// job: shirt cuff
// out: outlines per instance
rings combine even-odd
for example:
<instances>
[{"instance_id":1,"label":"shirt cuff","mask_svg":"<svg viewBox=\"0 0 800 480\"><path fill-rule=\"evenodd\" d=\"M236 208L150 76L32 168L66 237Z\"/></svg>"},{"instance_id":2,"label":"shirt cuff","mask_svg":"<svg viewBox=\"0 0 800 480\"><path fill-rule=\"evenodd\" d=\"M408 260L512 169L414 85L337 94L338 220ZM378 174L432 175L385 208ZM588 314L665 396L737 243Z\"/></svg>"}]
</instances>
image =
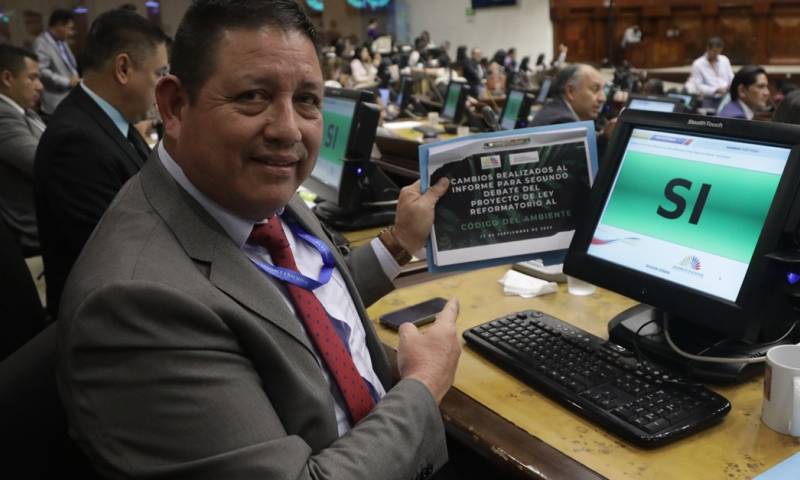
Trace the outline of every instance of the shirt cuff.
<instances>
[{"instance_id":1,"label":"shirt cuff","mask_svg":"<svg viewBox=\"0 0 800 480\"><path fill-rule=\"evenodd\" d=\"M384 273L388 279L393 280L398 276L401 270L401 266L396 261L383 244L377 237L372 240L370 244L381 267Z\"/></svg>"}]
</instances>

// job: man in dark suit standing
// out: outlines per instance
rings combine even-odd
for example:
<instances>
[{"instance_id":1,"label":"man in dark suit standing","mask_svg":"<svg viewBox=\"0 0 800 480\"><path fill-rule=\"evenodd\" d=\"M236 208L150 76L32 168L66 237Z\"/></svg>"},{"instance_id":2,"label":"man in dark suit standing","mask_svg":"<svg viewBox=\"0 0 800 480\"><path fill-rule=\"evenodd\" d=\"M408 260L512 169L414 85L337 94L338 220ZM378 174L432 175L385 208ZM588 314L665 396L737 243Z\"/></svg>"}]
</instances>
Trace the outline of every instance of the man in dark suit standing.
<instances>
[{"instance_id":1,"label":"man in dark suit standing","mask_svg":"<svg viewBox=\"0 0 800 480\"><path fill-rule=\"evenodd\" d=\"M33 47L38 57L41 78L45 88L41 101L41 111L48 116L52 115L59 103L64 99L71 89L77 85L80 80L77 62L67 42L75 33L74 14L68 9L55 9L51 14L47 29L35 39Z\"/></svg>"},{"instance_id":2,"label":"man in dark suit standing","mask_svg":"<svg viewBox=\"0 0 800 480\"><path fill-rule=\"evenodd\" d=\"M0 219L5 221L17 240L25 257L39 254L39 244L34 203L33 184L34 159L36 149L45 126L39 117L32 109L41 95L43 86L40 80L36 55L29 51L9 45L0 45Z\"/></svg>"},{"instance_id":3,"label":"man in dark suit standing","mask_svg":"<svg viewBox=\"0 0 800 480\"><path fill-rule=\"evenodd\" d=\"M457 304L452 300L423 333L410 324L401 326L398 353L399 379L395 384L383 347L364 308L393 288L391 280L430 233L436 204L449 185L444 177L422 195L417 183L400 191L395 225L345 258L332 246L315 217L295 192L311 173L322 143L324 90L314 26L295 0L194 0L179 27L171 51L171 74L160 81L156 93L166 136L141 171L125 185L85 246L66 287L59 324L59 385L72 432L103 474L109 478L212 479L272 479L425 480L448 459L439 403L453 381L460 350L456 327Z\"/></svg>"},{"instance_id":4,"label":"man in dark suit standing","mask_svg":"<svg viewBox=\"0 0 800 480\"><path fill-rule=\"evenodd\" d=\"M125 182L143 166L150 149L133 124L144 119L154 104L155 83L168 71L166 37L160 29L145 18L123 8L101 14L90 27L85 52L84 80L61 102L42 137L36 154L35 173L36 209L46 277L48 311L55 317L64 283L73 264L87 239L113 198Z\"/></svg>"}]
</instances>

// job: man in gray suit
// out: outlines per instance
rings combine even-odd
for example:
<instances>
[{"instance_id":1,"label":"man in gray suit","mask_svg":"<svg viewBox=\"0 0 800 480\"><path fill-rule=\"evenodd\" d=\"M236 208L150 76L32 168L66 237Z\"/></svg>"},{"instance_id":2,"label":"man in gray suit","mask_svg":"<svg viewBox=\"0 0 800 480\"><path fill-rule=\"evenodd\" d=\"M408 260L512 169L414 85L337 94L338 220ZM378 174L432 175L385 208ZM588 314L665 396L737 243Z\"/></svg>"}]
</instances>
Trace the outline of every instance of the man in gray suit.
<instances>
[{"instance_id":1,"label":"man in gray suit","mask_svg":"<svg viewBox=\"0 0 800 480\"><path fill-rule=\"evenodd\" d=\"M77 62L67 42L75 34L74 19L73 13L65 9L57 9L52 12L49 21L49 27L35 39L33 47L39 59L39 64L41 79L44 86L44 93L42 97L41 110L45 115L52 115L59 103L80 80Z\"/></svg>"},{"instance_id":2,"label":"man in gray suit","mask_svg":"<svg viewBox=\"0 0 800 480\"><path fill-rule=\"evenodd\" d=\"M25 256L33 256L39 253L39 242L33 190L33 176L35 152L45 126L37 114L32 110L41 95L42 89L36 55L29 51L9 45L0 45L0 219L6 222L12 232L16 237Z\"/></svg>"},{"instance_id":3,"label":"man in gray suit","mask_svg":"<svg viewBox=\"0 0 800 480\"><path fill-rule=\"evenodd\" d=\"M89 239L68 280L60 310L59 386L72 433L103 475L117 478L208 479L425 479L448 460L438 404L452 383L460 351L456 330L457 302L451 301L424 334L408 323L401 328L398 352L399 381L393 385L391 368L364 308L393 288L391 280L410 251L420 248L431 229L435 204L448 188L446 178L421 195L418 183L400 193L395 226L344 259L332 245L317 220L294 192L312 171L321 144L323 83L314 28L295 0L199 0L192 3L178 29L170 56L172 72L157 85L157 98L166 136L141 171L124 186Z\"/></svg>"}]
</instances>

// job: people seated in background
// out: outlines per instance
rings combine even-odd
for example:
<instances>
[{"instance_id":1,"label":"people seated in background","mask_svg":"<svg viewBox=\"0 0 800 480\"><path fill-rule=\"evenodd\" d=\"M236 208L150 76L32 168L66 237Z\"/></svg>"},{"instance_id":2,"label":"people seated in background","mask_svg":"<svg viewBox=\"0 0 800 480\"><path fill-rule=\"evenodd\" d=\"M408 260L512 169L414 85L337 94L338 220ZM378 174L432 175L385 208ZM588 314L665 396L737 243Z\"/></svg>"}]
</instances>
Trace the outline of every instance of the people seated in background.
<instances>
[{"instance_id":1,"label":"people seated in background","mask_svg":"<svg viewBox=\"0 0 800 480\"><path fill-rule=\"evenodd\" d=\"M366 34L368 39L370 43L376 40L381 34L378 28L378 23L377 19L373 18L369 22Z\"/></svg>"},{"instance_id":2,"label":"people seated in background","mask_svg":"<svg viewBox=\"0 0 800 480\"><path fill-rule=\"evenodd\" d=\"M538 126L565 123L583 120L596 120L606 99L604 91L604 81L599 71L590 65L577 63L569 65L560 71L556 77L551 88L551 98L534 117L531 126Z\"/></svg>"},{"instance_id":3,"label":"people seated in background","mask_svg":"<svg viewBox=\"0 0 800 480\"><path fill-rule=\"evenodd\" d=\"M646 80L642 86L642 94L648 95L663 96L665 92L664 91L663 81L659 79L653 78Z\"/></svg>"},{"instance_id":4,"label":"people seated in background","mask_svg":"<svg viewBox=\"0 0 800 480\"><path fill-rule=\"evenodd\" d=\"M77 62L67 42L75 35L74 15L71 11L64 9L56 9L50 15L48 28L35 39L33 48L38 57L40 76L44 89L41 101L41 111L48 116L52 115L59 103L64 99L71 89L77 85L80 80Z\"/></svg>"},{"instance_id":5,"label":"people seated in background","mask_svg":"<svg viewBox=\"0 0 800 480\"><path fill-rule=\"evenodd\" d=\"M752 120L755 113L766 109L770 94L766 72L762 67L754 65L748 65L740 68L733 79L730 88L731 101L725 105L716 115L723 117Z\"/></svg>"},{"instance_id":6,"label":"people seated in background","mask_svg":"<svg viewBox=\"0 0 800 480\"><path fill-rule=\"evenodd\" d=\"M75 266L62 304L58 379L72 433L105 478L311 479L386 480L427 479L448 460L440 402L452 383L461 347L456 328L457 304L452 300L423 334L409 323L400 327L395 384L385 351L364 308L394 288L391 281L409 254L422 246L431 229L437 200L448 188L444 177L421 195L418 182L400 191L395 227L344 257L331 244L318 221L295 192L314 167L323 138L322 81L313 25L296 0L196 0L188 7L171 49L171 74L158 83L157 98L166 133L154 156L123 190L103 218Z\"/></svg>"},{"instance_id":7,"label":"people seated in background","mask_svg":"<svg viewBox=\"0 0 800 480\"><path fill-rule=\"evenodd\" d=\"M504 63L506 55L505 50L500 50L496 51L489 64L486 74L486 90L488 95L500 95L505 94L507 85L507 76L506 78Z\"/></svg>"},{"instance_id":8,"label":"people seated in background","mask_svg":"<svg viewBox=\"0 0 800 480\"><path fill-rule=\"evenodd\" d=\"M471 51L470 57L465 60L462 66L463 70L463 75L470 87L470 95L476 98L481 98L483 91L483 86L485 78L485 72L481 64L482 54L480 48L474 47Z\"/></svg>"},{"instance_id":9,"label":"people seated in background","mask_svg":"<svg viewBox=\"0 0 800 480\"><path fill-rule=\"evenodd\" d=\"M795 124L800 125L800 89L795 89L786 94L774 113L772 120L776 122Z\"/></svg>"},{"instance_id":10,"label":"people seated in background","mask_svg":"<svg viewBox=\"0 0 800 480\"><path fill-rule=\"evenodd\" d=\"M350 73L353 88L359 89L375 87L378 83L377 72L377 68L380 63L380 54L376 52L374 60L370 54L369 50L365 45L356 49L356 53L350 63Z\"/></svg>"},{"instance_id":11,"label":"people seated in background","mask_svg":"<svg viewBox=\"0 0 800 480\"><path fill-rule=\"evenodd\" d=\"M39 77L38 60L33 52L9 45L0 45L0 220L5 222L16 239L26 257L39 255L39 238L36 219L33 188L34 161L36 149L45 126L41 119L33 110L42 93L43 87Z\"/></svg>"},{"instance_id":12,"label":"people seated in background","mask_svg":"<svg viewBox=\"0 0 800 480\"><path fill-rule=\"evenodd\" d=\"M342 70L342 60L334 54L322 56L322 69L324 81L324 85L327 87L342 88L343 86L341 82Z\"/></svg>"},{"instance_id":13,"label":"people seated in background","mask_svg":"<svg viewBox=\"0 0 800 480\"><path fill-rule=\"evenodd\" d=\"M530 60L530 56L525 56L521 61L513 84L508 88L515 88L528 91L532 90L534 87L534 79L535 75L529 64Z\"/></svg>"},{"instance_id":14,"label":"people seated in background","mask_svg":"<svg viewBox=\"0 0 800 480\"><path fill-rule=\"evenodd\" d=\"M709 97L719 97L727 93L734 76L729 59L722 52L725 43L718 37L713 37L708 40L706 53L693 62L690 75L685 85L686 90L690 93L700 94Z\"/></svg>"},{"instance_id":15,"label":"people seated in background","mask_svg":"<svg viewBox=\"0 0 800 480\"><path fill-rule=\"evenodd\" d=\"M95 226L123 184L141 168L151 151L133 124L146 118L154 103L154 85L168 70L166 47L167 38L161 30L147 19L129 10L119 9L101 14L92 24L87 37L83 67L84 79L60 104L41 139L36 155L34 177L37 217L46 277L47 309L55 319L63 286L73 264Z\"/></svg>"}]
</instances>

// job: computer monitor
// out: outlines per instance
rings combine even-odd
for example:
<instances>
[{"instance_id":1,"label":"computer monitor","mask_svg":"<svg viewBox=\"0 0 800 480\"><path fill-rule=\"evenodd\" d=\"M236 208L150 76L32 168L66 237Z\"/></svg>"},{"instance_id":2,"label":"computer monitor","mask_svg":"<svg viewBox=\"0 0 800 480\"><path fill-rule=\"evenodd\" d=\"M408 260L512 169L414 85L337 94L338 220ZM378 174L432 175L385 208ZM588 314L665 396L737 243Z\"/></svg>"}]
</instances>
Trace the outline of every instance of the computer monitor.
<instances>
[{"instance_id":1,"label":"computer monitor","mask_svg":"<svg viewBox=\"0 0 800 480\"><path fill-rule=\"evenodd\" d=\"M456 81L451 81L448 86L443 106L440 112L440 118L451 123L459 123L463 115L464 106L468 89L468 83Z\"/></svg>"},{"instance_id":2,"label":"computer monitor","mask_svg":"<svg viewBox=\"0 0 800 480\"><path fill-rule=\"evenodd\" d=\"M680 99L670 97L637 95L630 95L627 102L626 107L631 109L664 112L681 112L683 101Z\"/></svg>"},{"instance_id":3,"label":"computer monitor","mask_svg":"<svg viewBox=\"0 0 800 480\"><path fill-rule=\"evenodd\" d=\"M533 99L531 95L523 91L512 89L508 94L500 118L500 125L503 130L513 130L519 121L526 122L528 117Z\"/></svg>"},{"instance_id":4,"label":"computer monitor","mask_svg":"<svg viewBox=\"0 0 800 480\"><path fill-rule=\"evenodd\" d=\"M334 88L326 88L323 103L323 138L316 164L304 186L315 193L322 201L313 209L320 219L339 229L367 227L363 223L368 221L370 214L382 217L373 219L376 226L394 212L384 213L382 208L373 208L372 204L377 201L391 200L392 193L396 199L396 187L386 184L384 176L370 161L371 154L380 113L378 106L374 104L374 94L363 91Z\"/></svg>"},{"instance_id":5,"label":"computer monitor","mask_svg":"<svg viewBox=\"0 0 800 480\"><path fill-rule=\"evenodd\" d=\"M545 103L549 95L550 90L552 83L552 79L548 77L543 80L540 86L536 99L536 103L540 105Z\"/></svg>"},{"instance_id":6,"label":"computer monitor","mask_svg":"<svg viewBox=\"0 0 800 480\"><path fill-rule=\"evenodd\" d=\"M686 93L687 94L675 93L668 93L667 95L668 97L680 99L684 103L684 108L688 111L692 110L695 102L695 98L693 95Z\"/></svg>"},{"instance_id":7,"label":"computer monitor","mask_svg":"<svg viewBox=\"0 0 800 480\"><path fill-rule=\"evenodd\" d=\"M411 100L414 81L412 76L408 75L401 75L397 95L394 102L401 113L407 108L409 103Z\"/></svg>"},{"instance_id":8,"label":"computer monitor","mask_svg":"<svg viewBox=\"0 0 800 480\"><path fill-rule=\"evenodd\" d=\"M795 320L791 304L784 290L787 267L766 256L780 250L798 250L785 233L796 229L797 208L794 204L799 173L800 128L794 125L760 124L738 120L634 110L623 111L603 165L595 181L585 216L575 232L564 266L564 272L629 297L653 308L636 307L617 316L610 326L623 325L622 332L645 330L645 322L660 326L667 318L672 338L685 351L696 354L710 347L723 351L774 338ZM672 346L653 342L655 355L675 362L678 358ZM696 367L694 371L712 379L730 374L709 364ZM644 347L647 343L640 340L635 347Z\"/></svg>"}]
</instances>

